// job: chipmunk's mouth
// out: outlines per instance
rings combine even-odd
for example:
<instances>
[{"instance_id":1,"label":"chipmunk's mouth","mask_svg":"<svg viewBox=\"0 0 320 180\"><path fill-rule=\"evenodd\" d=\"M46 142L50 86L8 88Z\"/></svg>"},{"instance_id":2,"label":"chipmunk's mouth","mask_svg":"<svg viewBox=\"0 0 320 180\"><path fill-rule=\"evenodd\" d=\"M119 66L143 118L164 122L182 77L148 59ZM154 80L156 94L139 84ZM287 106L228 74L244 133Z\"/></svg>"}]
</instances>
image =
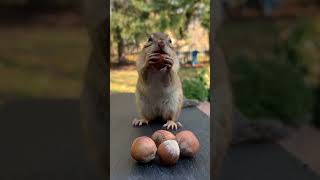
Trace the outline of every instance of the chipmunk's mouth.
<instances>
[{"instance_id":1,"label":"chipmunk's mouth","mask_svg":"<svg viewBox=\"0 0 320 180\"><path fill-rule=\"evenodd\" d=\"M162 49L158 49L154 51L154 53L165 54L169 54Z\"/></svg>"}]
</instances>

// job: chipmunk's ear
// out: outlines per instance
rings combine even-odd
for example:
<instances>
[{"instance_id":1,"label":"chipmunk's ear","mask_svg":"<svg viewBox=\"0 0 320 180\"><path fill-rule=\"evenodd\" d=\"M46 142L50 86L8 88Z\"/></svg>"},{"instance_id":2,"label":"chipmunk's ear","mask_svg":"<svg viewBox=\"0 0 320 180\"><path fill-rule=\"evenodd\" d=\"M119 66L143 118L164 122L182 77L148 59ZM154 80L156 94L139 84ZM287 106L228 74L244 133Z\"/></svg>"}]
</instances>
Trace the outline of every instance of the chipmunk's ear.
<instances>
[{"instance_id":1,"label":"chipmunk's ear","mask_svg":"<svg viewBox=\"0 0 320 180\"><path fill-rule=\"evenodd\" d=\"M151 41L152 42L153 41L152 34L150 34L147 32L145 32L147 39L146 37L147 41L143 47L143 49L144 49L152 45Z\"/></svg>"}]
</instances>

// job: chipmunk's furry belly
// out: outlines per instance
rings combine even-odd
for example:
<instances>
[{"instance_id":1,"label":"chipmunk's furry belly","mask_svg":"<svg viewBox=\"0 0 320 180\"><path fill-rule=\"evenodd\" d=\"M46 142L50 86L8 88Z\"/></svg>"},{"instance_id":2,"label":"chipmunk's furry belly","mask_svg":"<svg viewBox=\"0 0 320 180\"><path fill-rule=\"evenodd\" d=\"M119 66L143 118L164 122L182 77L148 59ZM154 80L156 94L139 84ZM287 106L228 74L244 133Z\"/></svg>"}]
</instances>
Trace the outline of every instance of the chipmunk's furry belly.
<instances>
[{"instance_id":1,"label":"chipmunk's furry belly","mask_svg":"<svg viewBox=\"0 0 320 180\"><path fill-rule=\"evenodd\" d=\"M180 110L183 98L181 86L176 83L172 83L166 84L167 80L163 78L171 78L165 73L151 73L149 77L146 86L138 88L136 93L138 102L142 115L146 118L151 120L152 119L161 118L167 120L171 118Z\"/></svg>"},{"instance_id":2,"label":"chipmunk's furry belly","mask_svg":"<svg viewBox=\"0 0 320 180\"><path fill-rule=\"evenodd\" d=\"M176 90L169 92L164 92L157 94L150 95L148 101L149 106L147 106L147 107L152 114L152 115L154 118L159 117L166 119L170 116L172 116L173 113L178 111L180 100L179 98L181 97L179 89L176 89Z\"/></svg>"},{"instance_id":3,"label":"chipmunk's furry belly","mask_svg":"<svg viewBox=\"0 0 320 180\"><path fill-rule=\"evenodd\" d=\"M146 92L149 92L146 94L140 91L137 91L137 99L142 115L146 118L150 120L156 119L157 118L161 118L167 120L171 118L175 113L179 111L180 106L182 99L182 92L181 88L175 88L171 87L161 91L158 89L159 90L150 91L150 89Z\"/></svg>"}]
</instances>

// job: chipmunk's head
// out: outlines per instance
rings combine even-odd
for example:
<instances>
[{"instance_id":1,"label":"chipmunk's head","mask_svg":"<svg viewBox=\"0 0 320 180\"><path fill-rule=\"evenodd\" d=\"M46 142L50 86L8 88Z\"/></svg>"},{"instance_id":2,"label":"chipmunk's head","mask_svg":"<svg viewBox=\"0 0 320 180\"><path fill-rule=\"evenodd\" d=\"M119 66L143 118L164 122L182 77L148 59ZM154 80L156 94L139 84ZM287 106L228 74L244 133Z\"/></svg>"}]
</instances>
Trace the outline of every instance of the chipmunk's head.
<instances>
[{"instance_id":1,"label":"chipmunk's head","mask_svg":"<svg viewBox=\"0 0 320 180\"><path fill-rule=\"evenodd\" d=\"M166 34L159 32L157 32L150 35L149 35L148 39L143 48L144 52L154 53L167 54L171 55L175 54L175 53L171 38Z\"/></svg>"},{"instance_id":2,"label":"chipmunk's head","mask_svg":"<svg viewBox=\"0 0 320 180\"><path fill-rule=\"evenodd\" d=\"M171 38L166 34L159 32L155 32L157 33L152 33L148 38L143 48L141 56L137 62L137 70L141 72L141 69L147 65L147 70L152 70L156 69L157 71L164 72L169 72L168 70L178 71L180 66L179 59L178 61L177 55L173 46Z\"/></svg>"}]
</instances>

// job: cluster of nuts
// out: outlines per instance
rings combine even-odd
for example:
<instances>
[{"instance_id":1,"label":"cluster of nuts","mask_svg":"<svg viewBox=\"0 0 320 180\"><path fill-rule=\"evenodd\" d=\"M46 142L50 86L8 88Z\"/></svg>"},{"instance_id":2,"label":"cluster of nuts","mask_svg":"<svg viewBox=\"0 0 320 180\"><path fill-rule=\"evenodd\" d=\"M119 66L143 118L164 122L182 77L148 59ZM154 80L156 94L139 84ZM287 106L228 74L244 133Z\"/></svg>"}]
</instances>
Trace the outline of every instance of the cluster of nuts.
<instances>
[{"instance_id":1,"label":"cluster of nuts","mask_svg":"<svg viewBox=\"0 0 320 180\"><path fill-rule=\"evenodd\" d=\"M200 145L198 140L196 136L190 131L182 131L176 134L176 136L170 132L165 130L159 130L154 132L151 138L144 136L139 137L134 140L131 147L131 155L135 160L139 162L146 163L151 161L158 155L161 163L165 165L174 165L178 160L180 156L193 157L198 152Z\"/></svg>"}]
</instances>

